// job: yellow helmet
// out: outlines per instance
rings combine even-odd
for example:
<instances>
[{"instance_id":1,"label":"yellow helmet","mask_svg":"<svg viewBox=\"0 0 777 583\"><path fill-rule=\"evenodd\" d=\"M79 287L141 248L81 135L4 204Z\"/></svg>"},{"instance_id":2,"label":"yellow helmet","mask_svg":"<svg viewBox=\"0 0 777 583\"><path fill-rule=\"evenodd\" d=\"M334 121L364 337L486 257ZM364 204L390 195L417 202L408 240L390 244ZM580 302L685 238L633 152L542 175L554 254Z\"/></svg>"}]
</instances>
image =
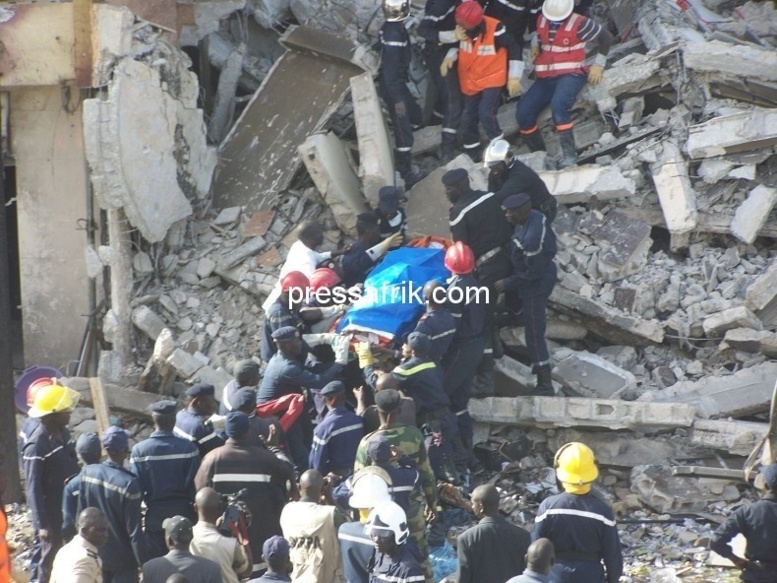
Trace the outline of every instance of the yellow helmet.
<instances>
[{"instance_id":1,"label":"yellow helmet","mask_svg":"<svg viewBox=\"0 0 777 583\"><path fill-rule=\"evenodd\" d=\"M595 481L599 474L594 453L587 445L577 442L572 442L566 444L559 449L555 455L554 464L558 480L564 484L569 484L581 486Z\"/></svg>"},{"instance_id":2,"label":"yellow helmet","mask_svg":"<svg viewBox=\"0 0 777 583\"><path fill-rule=\"evenodd\" d=\"M28 411L29 416L35 418L43 417L50 414L64 412L71 412L77 404L80 398L80 394L76 391L60 385L53 384L39 390L36 394L32 407Z\"/></svg>"}]
</instances>

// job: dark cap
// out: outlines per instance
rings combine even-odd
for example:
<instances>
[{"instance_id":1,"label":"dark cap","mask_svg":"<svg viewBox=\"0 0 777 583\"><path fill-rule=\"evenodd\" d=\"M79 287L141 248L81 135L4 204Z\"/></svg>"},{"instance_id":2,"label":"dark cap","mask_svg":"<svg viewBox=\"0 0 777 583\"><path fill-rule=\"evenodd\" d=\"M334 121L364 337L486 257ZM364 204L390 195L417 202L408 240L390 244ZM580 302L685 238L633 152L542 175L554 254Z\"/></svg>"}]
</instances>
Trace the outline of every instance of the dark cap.
<instances>
[{"instance_id":1,"label":"dark cap","mask_svg":"<svg viewBox=\"0 0 777 583\"><path fill-rule=\"evenodd\" d=\"M278 341L286 341L291 340L299 336L297 328L290 326L285 326L278 329L272 333L273 340Z\"/></svg>"},{"instance_id":2,"label":"dark cap","mask_svg":"<svg viewBox=\"0 0 777 583\"><path fill-rule=\"evenodd\" d=\"M252 360L249 359L245 360L241 360L235 364L233 372L235 379L240 386L246 386L248 382L258 378L260 369L258 364Z\"/></svg>"},{"instance_id":3,"label":"dark cap","mask_svg":"<svg viewBox=\"0 0 777 583\"><path fill-rule=\"evenodd\" d=\"M384 413L391 413L395 411L400 407L401 397L398 391L394 389L385 389L375 394L375 403L378 410Z\"/></svg>"},{"instance_id":4,"label":"dark cap","mask_svg":"<svg viewBox=\"0 0 777 583\"><path fill-rule=\"evenodd\" d=\"M344 393L345 391L345 385L340 381L331 381L321 389L320 394L323 396L327 396Z\"/></svg>"},{"instance_id":5,"label":"dark cap","mask_svg":"<svg viewBox=\"0 0 777 583\"><path fill-rule=\"evenodd\" d=\"M238 411L230 411L226 417L226 426L225 428L227 436L233 438L240 438L249 432L249 420L247 415Z\"/></svg>"},{"instance_id":6,"label":"dark cap","mask_svg":"<svg viewBox=\"0 0 777 583\"><path fill-rule=\"evenodd\" d=\"M215 389L213 385L205 383L198 383L186 390L186 395L193 398L196 397L215 396Z\"/></svg>"},{"instance_id":7,"label":"dark cap","mask_svg":"<svg viewBox=\"0 0 777 583\"><path fill-rule=\"evenodd\" d=\"M166 536L176 542L180 542L191 541L193 538L193 527L191 522L188 518L178 515L165 519L162 524Z\"/></svg>"},{"instance_id":8,"label":"dark cap","mask_svg":"<svg viewBox=\"0 0 777 583\"><path fill-rule=\"evenodd\" d=\"M373 212L364 212L357 215L357 223L373 225L377 226L379 222L379 217Z\"/></svg>"},{"instance_id":9,"label":"dark cap","mask_svg":"<svg viewBox=\"0 0 777 583\"><path fill-rule=\"evenodd\" d=\"M114 425L107 428L103 433L101 439L102 444L105 449L116 452L120 452L126 450L129 444L129 439L125 430L117 426Z\"/></svg>"},{"instance_id":10,"label":"dark cap","mask_svg":"<svg viewBox=\"0 0 777 583\"><path fill-rule=\"evenodd\" d=\"M381 212L388 215L396 212L399 207L399 190L393 186L385 186L380 188L379 193L379 208Z\"/></svg>"},{"instance_id":11,"label":"dark cap","mask_svg":"<svg viewBox=\"0 0 777 583\"><path fill-rule=\"evenodd\" d=\"M263 556L265 560L279 560L288 559L290 550L290 546L286 539L279 535L275 535L265 541L262 548Z\"/></svg>"},{"instance_id":12,"label":"dark cap","mask_svg":"<svg viewBox=\"0 0 777 583\"><path fill-rule=\"evenodd\" d=\"M255 390L250 388L244 387L235 392L230 398L229 403L234 410L241 410L249 405L255 408L257 394Z\"/></svg>"},{"instance_id":13,"label":"dark cap","mask_svg":"<svg viewBox=\"0 0 777 583\"><path fill-rule=\"evenodd\" d=\"M761 468L761 473L764 478L764 480L771 490L777 491L777 463L765 466Z\"/></svg>"},{"instance_id":14,"label":"dark cap","mask_svg":"<svg viewBox=\"0 0 777 583\"><path fill-rule=\"evenodd\" d=\"M389 462L392 454L390 442L383 435L377 435L370 440L368 444L368 454L373 463L380 464L384 464Z\"/></svg>"},{"instance_id":15,"label":"dark cap","mask_svg":"<svg viewBox=\"0 0 777 583\"><path fill-rule=\"evenodd\" d=\"M531 199L529 195L525 193L518 193L520 194L515 194L508 197L502 202L502 207L506 209L515 209L520 208L526 205L531 203Z\"/></svg>"},{"instance_id":16,"label":"dark cap","mask_svg":"<svg viewBox=\"0 0 777 583\"><path fill-rule=\"evenodd\" d=\"M147 410L152 413L163 415L167 415L174 414L177 409L177 402L169 400L162 400L164 401L159 401L149 406Z\"/></svg>"},{"instance_id":17,"label":"dark cap","mask_svg":"<svg viewBox=\"0 0 777 583\"><path fill-rule=\"evenodd\" d=\"M443 175L441 180L444 185L452 185L457 184L469 178L468 172L462 168L457 168L448 171Z\"/></svg>"},{"instance_id":18,"label":"dark cap","mask_svg":"<svg viewBox=\"0 0 777 583\"><path fill-rule=\"evenodd\" d=\"M86 461L91 460L99 460L102 452L100 439L96 433L85 433L79 436L76 442L75 449L77 454Z\"/></svg>"},{"instance_id":19,"label":"dark cap","mask_svg":"<svg viewBox=\"0 0 777 583\"><path fill-rule=\"evenodd\" d=\"M424 356L428 354L431 348L431 339L423 333L414 331L408 335L406 343L413 351L422 356Z\"/></svg>"}]
</instances>

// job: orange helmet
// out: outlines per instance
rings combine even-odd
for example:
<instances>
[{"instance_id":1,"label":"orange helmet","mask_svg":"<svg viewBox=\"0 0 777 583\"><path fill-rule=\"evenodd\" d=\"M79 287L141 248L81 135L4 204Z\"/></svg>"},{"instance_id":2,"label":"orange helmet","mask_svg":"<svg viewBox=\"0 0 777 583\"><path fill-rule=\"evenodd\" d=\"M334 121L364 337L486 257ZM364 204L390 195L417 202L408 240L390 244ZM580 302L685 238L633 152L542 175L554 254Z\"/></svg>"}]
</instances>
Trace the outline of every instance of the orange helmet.
<instances>
[{"instance_id":1,"label":"orange helmet","mask_svg":"<svg viewBox=\"0 0 777 583\"><path fill-rule=\"evenodd\" d=\"M281 278L281 291L286 292L293 288L306 290L310 285L309 279L302 272L296 271L291 271Z\"/></svg>"},{"instance_id":2,"label":"orange helmet","mask_svg":"<svg viewBox=\"0 0 777 583\"><path fill-rule=\"evenodd\" d=\"M459 275L469 274L474 270L475 264L475 259L471 248L462 242L458 241L448 248L445 255L444 264L446 268L454 274Z\"/></svg>"},{"instance_id":3,"label":"orange helmet","mask_svg":"<svg viewBox=\"0 0 777 583\"><path fill-rule=\"evenodd\" d=\"M341 280L340 276L333 270L329 268L319 268L312 273L309 279L310 286L312 292L316 292L319 288L332 288L342 281Z\"/></svg>"},{"instance_id":4,"label":"orange helmet","mask_svg":"<svg viewBox=\"0 0 777 583\"><path fill-rule=\"evenodd\" d=\"M482 22L484 14L481 5L475 0L465 0L456 8L455 15L456 24L468 30L471 30L476 27Z\"/></svg>"}]
</instances>

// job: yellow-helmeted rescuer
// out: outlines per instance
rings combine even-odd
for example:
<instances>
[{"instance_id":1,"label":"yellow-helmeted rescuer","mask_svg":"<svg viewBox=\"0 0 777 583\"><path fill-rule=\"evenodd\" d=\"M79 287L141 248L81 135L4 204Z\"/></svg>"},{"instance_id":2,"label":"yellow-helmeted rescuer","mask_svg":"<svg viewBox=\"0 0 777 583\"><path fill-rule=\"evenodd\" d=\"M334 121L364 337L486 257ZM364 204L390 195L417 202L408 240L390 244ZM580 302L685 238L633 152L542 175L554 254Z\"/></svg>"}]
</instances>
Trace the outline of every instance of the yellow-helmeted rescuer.
<instances>
[{"instance_id":1,"label":"yellow-helmeted rescuer","mask_svg":"<svg viewBox=\"0 0 777 583\"><path fill-rule=\"evenodd\" d=\"M589 583L617 583L623 572L623 561L620 542L614 517L609 506L590 492L593 482L598 478L599 472L594 453L586 444L571 441L557 450L554 462L557 478L565 492L547 498L540 504L532 537L533 541L543 538L551 539L555 547L556 562L551 573L551 580L560 583L570 583L582 581Z\"/></svg>"}]
</instances>

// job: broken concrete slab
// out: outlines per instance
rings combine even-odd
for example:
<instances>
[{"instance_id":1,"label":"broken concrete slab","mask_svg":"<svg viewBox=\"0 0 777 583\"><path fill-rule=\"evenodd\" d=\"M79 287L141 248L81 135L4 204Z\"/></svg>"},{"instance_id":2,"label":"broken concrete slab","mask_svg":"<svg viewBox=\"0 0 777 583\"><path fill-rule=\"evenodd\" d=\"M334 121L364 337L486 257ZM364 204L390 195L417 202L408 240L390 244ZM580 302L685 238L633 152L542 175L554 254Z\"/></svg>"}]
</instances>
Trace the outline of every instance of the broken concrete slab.
<instances>
[{"instance_id":1,"label":"broken concrete slab","mask_svg":"<svg viewBox=\"0 0 777 583\"><path fill-rule=\"evenodd\" d=\"M769 429L769 425L765 423L750 422L735 420L703 420L697 419L689 433L691 443L701 446L716 449L733 455L748 456L760 442Z\"/></svg>"},{"instance_id":2,"label":"broken concrete slab","mask_svg":"<svg viewBox=\"0 0 777 583\"><path fill-rule=\"evenodd\" d=\"M371 74L363 74L351 78L350 83L360 158L359 176L361 180L365 197L373 207L377 207L379 188L388 185L394 185L395 177L391 142L376 87Z\"/></svg>"},{"instance_id":3,"label":"broken concrete slab","mask_svg":"<svg viewBox=\"0 0 777 583\"><path fill-rule=\"evenodd\" d=\"M179 375L185 379L189 379L195 375L205 364L194 355L180 348L176 348L173 352L167 359L167 363L174 368Z\"/></svg>"},{"instance_id":4,"label":"broken concrete slab","mask_svg":"<svg viewBox=\"0 0 777 583\"><path fill-rule=\"evenodd\" d=\"M241 207L237 206L238 207L229 207L221 210L217 217L213 221L213 225L222 226L230 225L237 222L240 218L242 211Z\"/></svg>"},{"instance_id":5,"label":"broken concrete slab","mask_svg":"<svg viewBox=\"0 0 777 583\"><path fill-rule=\"evenodd\" d=\"M723 480L711 478L685 477L673 475L671 466L654 464L635 466L631 473L631 490L639 496L643 503L660 513L666 513L699 510L704 510L709 503L717 501L731 501L739 499L740 495L735 483L729 480Z\"/></svg>"},{"instance_id":6,"label":"broken concrete slab","mask_svg":"<svg viewBox=\"0 0 777 583\"><path fill-rule=\"evenodd\" d=\"M376 57L355 42L332 33L307 27L291 26L280 40L288 50L274 65L220 147L220 164L213 185L214 204L218 207L245 206L249 212L271 209L276 201L277 193L287 188L301 162L297 150L307 137L319 131L343 101L349 89L349 78L375 69Z\"/></svg>"},{"instance_id":7,"label":"broken concrete slab","mask_svg":"<svg viewBox=\"0 0 777 583\"><path fill-rule=\"evenodd\" d=\"M218 395L220 395L223 387L231 381L233 380L233 377L222 368L214 368L210 366L204 366L199 369L195 375L195 380L198 382L210 384L215 387Z\"/></svg>"},{"instance_id":8,"label":"broken concrete slab","mask_svg":"<svg viewBox=\"0 0 777 583\"><path fill-rule=\"evenodd\" d=\"M711 338L719 337L729 330L737 328L749 328L755 330L762 330L762 322L749 310L743 306L736 307L727 309L705 318L702 324L705 334Z\"/></svg>"},{"instance_id":9,"label":"broken concrete slab","mask_svg":"<svg viewBox=\"0 0 777 583\"><path fill-rule=\"evenodd\" d=\"M100 3L92 5L92 86L99 87L106 85L110 80L114 63L119 59L130 54L132 47L132 29L135 18L133 13L125 6L118 6Z\"/></svg>"},{"instance_id":10,"label":"broken concrete slab","mask_svg":"<svg viewBox=\"0 0 777 583\"><path fill-rule=\"evenodd\" d=\"M681 381L661 391L647 391L637 399L641 402L686 404L694 407L698 416L703 419L731 417L737 418L769 410L777 372L777 363L767 362L740 370L732 375L720 376L708 376L699 381Z\"/></svg>"},{"instance_id":11,"label":"broken concrete slab","mask_svg":"<svg viewBox=\"0 0 777 583\"><path fill-rule=\"evenodd\" d=\"M703 42L698 41L688 43L682 48L684 66L692 70L710 72L718 75L725 74L749 79L758 78L769 81L777 80L777 51L746 44L735 45L715 40Z\"/></svg>"},{"instance_id":12,"label":"broken concrete slab","mask_svg":"<svg viewBox=\"0 0 777 583\"><path fill-rule=\"evenodd\" d=\"M557 363L553 368L553 377L562 384L568 394L584 397L607 399L616 399L624 392L635 387L637 383L636 378L632 373L620 368L601 357L585 351L580 351L571 355Z\"/></svg>"},{"instance_id":13,"label":"broken concrete slab","mask_svg":"<svg viewBox=\"0 0 777 583\"><path fill-rule=\"evenodd\" d=\"M647 223L627 216L616 211L608 212L601 224L594 229L591 234L602 248L597 265L599 276L606 282L615 282L643 269L647 262L649 252L653 242L650 236L651 228Z\"/></svg>"},{"instance_id":14,"label":"broken concrete slab","mask_svg":"<svg viewBox=\"0 0 777 583\"><path fill-rule=\"evenodd\" d=\"M146 334L150 338L156 341L166 326L165 322L147 306L143 305L136 308L132 313L132 320L135 326Z\"/></svg>"},{"instance_id":15,"label":"broken concrete slab","mask_svg":"<svg viewBox=\"0 0 777 583\"><path fill-rule=\"evenodd\" d=\"M567 315L579 321L593 333L605 339L610 343L622 344L636 346L645 346L655 343L659 344L663 341L664 335L662 328L655 323L635 316L626 315L614 309L583 297L560 286L556 286L549 299L549 306L556 311Z\"/></svg>"},{"instance_id":16,"label":"broken concrete slab","mask_svg":"<svg viewBox=\"0 0 777 583\"><path fill-rule=\"evenodd\" d=\"M665 219L666 224L672 236L672 249L677 250L688 245L689 235L697 225L696 193L692 187L688 174L688 167L676 143L666 140L662 145L658 160L651 165L651 173Z\"/></svg>"},{"instance_id":17,"label":"broken concrete slab","mask_svg":"<svg viewBox=\"0 0 777 583\"><path fill-rule=\"evenodd\" d=\"M661 69L661 60L648 55L631 54L606 69L603 74L601 83L594 85L587 84L580 93L581 98L595 103L600 112L608 112L616 109L618 96L626 93L635 94L669 83L669 79L658 75Z\"/></svg>"},{"instance_id":18,"label":"broken concrete slab","mask_svg":"<svg viewBox=\"0 0 777 583\"><path fill-rule=\"evenodd\" d=\"M606 166L584 165L571 167L563 170L538 173L552 194L561 204L569 204L616 199L628 197L634 194L636 190L636 186L633 180L624 176L618 166Z\"/></svg>"},{"instance_id":19,"label":"broken concrete slab","mask_svg":"<svg viewBox=\"0 0 777 583\"><path fill-rule=\"evenodd\" d=\"M777 260L770 265L768 269L756 278L747 289L746 295L745 306L756 314L760 316L762 312L766 312L774 304L777 297Z\"/></svg>"},{"instance_id":20,"label":"broken concrete slab","mask_svg":"<svg viewBox=\"0 0 777 583\"><path fill-rule=\"evenodd\" d=\"M356 219L357 215L368 210L364 197L361 193L359 181L348 161L344 144L333 132L325 134L316 134L308 138L298 149L301 158L318 190L331 210L339 228L354 238L356 235Z\"/></svg>"},{"instance_id":21,"label":"broken concrete slab","mask_svg":"<svg viewBox=\"0 0 777 583\"><path fill-rule=\"evenodd\" d=\"M554 318L552 314L548 314L548 318L546 324L546 338L554 340L582 340L587 335L588 331L585 327L576 322ZM500 336L503 342L508 346L526 348L525 341L525 327L506 327L500 329Z\"/></svg>"},{"instance_id":22,"label":"broken concrete slab","mask_svg":"<svg viewBox=\"0 0 777 583\"><path fill-rule=\"evenodd\" d=\"M765 330L761 331L749 328L737 328L726 331L724 338L724 344L738 350L753 353L759 353L771 358L777 358L777 334L773 332Z\"/></svg>"},{"instance_id":23,"label":"broken concrete slab","mask_svg":"<svg viewBox=\"0 0 777 583\"><path fill-rule=\"evenodd\" d=\"M686 145L686 151L691 158L698 159L719 156L770 147L777 144L777 110L754 108L754 110L727 115L719 116L703 123L692 126L688 129L689 133Z\"/></svg>"},{"instance_id":24,"label":"broken concrete slab","mask_svg":"<svg viewBox=\"0 0 777 583\"><path fill-rule=\"evenodd\" d=\"M747 199L737 208L734 218L731 223L731 232L738 239L748 244L752 244L767 221L772 210L777 202L777 189L763 185L759 185L750 192Z\"/></svg>"},{"instance_id":25,"label":"broken concrete slab","mask_svg":"<svg viewBox=\"0 0 777 583\"><path fill-rule=\"evenodd\" d=\"M147 417L151 417L147 408L161 399L159 395L151 393L146 393L103 382L103 390L109 406L112 410ZM79 402L83 404L93 404L88 377L70 377L58 379L62 385L79 392L81 396Z\"/></svg>"},{"instance_id":26,"label":"broken concrete slab","mask_svg":"<svg viewBox=\"0 0 777 583\"><path fill-rule=\"evenodd\" d=\"M495 360L494 375L494 381L495 393L500 396L507 396L511 397L525 393L531 390L534 386L536 382L536 378L532 372L530 367L511 357L504 356L500 359Z\"/></svg>"},{"instance_id":27,"label":"broken concrete slab","mask_svg":"<svg viewBox=\"0 0 777 583\"><path fill-rule=\"evenodd\" d=\"M221 257L217 262L217 266L216 270L219 275L224 271L228 270L247 258L256 254L266 246L266 242L263 237L257 236L244 243Z\"/></svg>"},{"instance_id":28,"label":"broken concrete slab","mask_svg":"<svg viewBox=\"0 0 777 583\"><path fill-rule=\"evenodd\" d=\"M474 421L513 426L528 426L544 428L565 427L595 427L613 429L664 428L691 427L694 419L694 410L692 406L663 403L644 403L613 400L581 398L543 397L523 397L505 398L496 397L470 400L469 411Z\"/></svg>"}]
</instances>

